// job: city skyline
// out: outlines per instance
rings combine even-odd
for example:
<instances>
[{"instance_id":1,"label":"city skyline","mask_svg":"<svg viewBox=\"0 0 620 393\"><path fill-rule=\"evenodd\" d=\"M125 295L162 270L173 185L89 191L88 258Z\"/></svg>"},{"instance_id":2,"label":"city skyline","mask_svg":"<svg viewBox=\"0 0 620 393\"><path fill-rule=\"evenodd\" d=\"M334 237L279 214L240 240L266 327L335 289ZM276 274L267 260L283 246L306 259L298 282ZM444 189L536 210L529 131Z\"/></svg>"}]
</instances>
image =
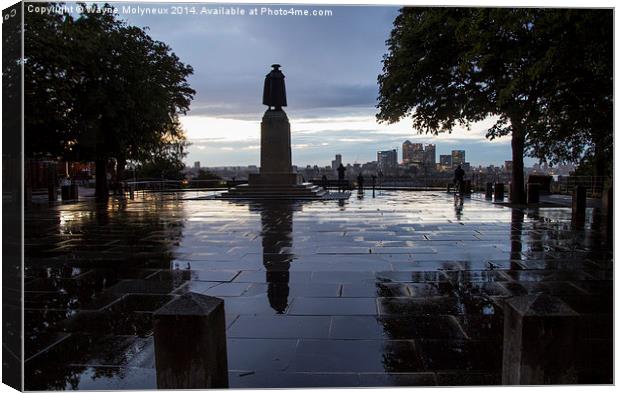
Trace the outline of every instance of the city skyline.
<instances>
[{"instance_id":1,"label":"city skyline","mask_svg":"<svg viewBox=\"0 0 620 393\"><path fill-rule=\"evenodd\" d=\"M473 125L470 132L457 127L453 133L437 136L419 135L407 120L390 125L376 123L377 77L381 71L381 60L386 51L385 41L389 35L399 7L385 6L352 7L321 5L321 9L330 8L332 16L282 18L272 17L180 15L174 18L156 15L118 14L121 18L136 26L148 26L150 36L168 44L184 63L191 64L195 72L188 80L197 93L188 114L180 119L191 144L185 162L189 167L195 160L210 166L260 165L260 119L265 109L260 98L264 77L273 63L280 63L286 79L289 106L285 108L291 123L292 155L293 163L300 166L309 163L328 165L335 154L340 153L350 162L371 162L380 150L400 149L404 140L437 144L437 154L445 154L458 147L470 151L471 165L496 164L511 159L510 138L500 138L492 142L485 138L486 130L494 123L492 118ZM297 6L297 8L312 10L319 6Z\"/></svg>"}]
</instances>

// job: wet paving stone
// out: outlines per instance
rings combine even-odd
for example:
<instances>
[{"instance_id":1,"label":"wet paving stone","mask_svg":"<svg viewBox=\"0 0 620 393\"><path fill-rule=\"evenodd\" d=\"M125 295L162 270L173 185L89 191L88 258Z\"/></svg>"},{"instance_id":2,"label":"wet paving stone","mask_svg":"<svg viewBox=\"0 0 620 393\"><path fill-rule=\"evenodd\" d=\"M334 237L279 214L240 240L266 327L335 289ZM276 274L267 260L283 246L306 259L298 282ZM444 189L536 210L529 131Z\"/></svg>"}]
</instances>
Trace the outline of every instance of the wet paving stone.
<instances>
[{"instance_id":1,"label":"wet paving stone","mask_svg":"<svg viewBox=\"0 0 620 393\"><path fill-rule=\"evenodd\" d=\"M415 372L423 369L422 361L413 341L402 340L398 341L392 340L385 341L381 340L300 340L292 367L294 371L313 372L381 372L385 371L392 372Z\"/></svg>"},{"instance_id":2,"label":"wet paving stone","mask_svg":"<svg viewBox=\"0 0 620 393\"><path fill-rule=\"evenodd\" d=\"M378 298L379 315L400 316L410 315L417 316L457 315L465 314L467 305L468 304L464 304L459 298L445 296L443 297L415 298ZM496 306L489 302L484 302L485 304L481 307L488 307L488 309L478 310L483 312L494 313Z\"/></svg>"},{"instance_id":3,"label":"wet paving stone","mask_svg":"<svg viewBox=\"0 0 620 393\"><path fill-rule=\"evenodd\" d=\"M435 370L456 370L479 371L490 371L501 372L502 348L502 343L495 341L450 340L438 339L425 339L417 341L423 355L425 365L428 369ZM483 352L485 356L475 356Z\"/></svg>"},{"instance_id":4,"label":"wet paving stone","mask_svg":"<svg viewBox=\"0 0 620 393\"><path fill-rule=\"evenodd\" d=\"M461 372L439 372L436 377L438 386L452 386L456 387L461 386L476 386L501 385L501 374Z\"/></svg>"},{"instance_id":5,"label":"wet paving stone","mask_svg":"<svg viewBox=\"0 0 620 393\"><path fill-rule=\"evenodd\" d=\"M238 370L259 372L260 371L287 371L295 357L298 344L298 339L251 339L229 338L227 341L228 363L229 370Z\"/></svg>"},{"instance_id":6,"label":"wet paving stone","mask_svg":"<svg viewBox=\"0 0 620 393\"><path fill-rule=\"evenodd\" d=\"M288 313L290 315L377 315L377 306L374 298L304 298L300 297L296 298Z\"/></svg>"},{"instance_id":7,"label":"wet paving stone","mask_svg":"<svg viewBox=\"0 0 620 393\"><path fill-rule=\"evenodd\" d=\"M360 382L360 386L367 387L402 386L433 386L437 385L436 375L433 373L428 373L421 372L417 373L359 373Z\"/></svg>"},{"instance_id":8,"label":"wet paving stone","mask_svg":"<svg viewBox=\"0 0 620 393\"><path fill-rule=\"evenodd\" d=\"M231 388L254 388L315 388L322 387L326 388L335 387L355 387L360 386L360 378L358 374L354 373L337 373L281 372L253 372L242 371L238 372L229 372L229 384Z\"/></svg>"},{"instance_id":9,"label":"wet paving stone","mask_svg":"<svg viewBox=\"0 0 620 393\"><path fill-rule=\"evenodd\" d=\"M301 338L328 338L330 331L331 317L327 316L250 316L242 315L227 329L227 336L231 338L288 338L292 339Z\"/></svg>"},{"instance_id":10,"label":"wet paving stone","mask_svg":"<svg viewBox=\"0 0 620 393\"><path fill-rule=\"evenodd\" d=\"M253 388L501 385L504 335L504 309L506 300L526 296L552 296L572 310L578 318L576 339L567 353L576 353L576 382L594 384L611 383L613 358L613 257L600 234L588 223L585 230L571 229L569 208L522 209L496 205L474 198L465 200L462 211L455 211L452 197L444 192L381 191L376 198L350 199L339 206L336 201L293 203L234 203L218 200L183 200L184 194L146 194L129 201L112 200L105 206L88 199L70 204L33 204L26 213L24 313L27 390L85 389L151 389L156 387L156 368L153 333L153 311L188 291L224 299L230 387Z\"/></svg>"}]
</instances>

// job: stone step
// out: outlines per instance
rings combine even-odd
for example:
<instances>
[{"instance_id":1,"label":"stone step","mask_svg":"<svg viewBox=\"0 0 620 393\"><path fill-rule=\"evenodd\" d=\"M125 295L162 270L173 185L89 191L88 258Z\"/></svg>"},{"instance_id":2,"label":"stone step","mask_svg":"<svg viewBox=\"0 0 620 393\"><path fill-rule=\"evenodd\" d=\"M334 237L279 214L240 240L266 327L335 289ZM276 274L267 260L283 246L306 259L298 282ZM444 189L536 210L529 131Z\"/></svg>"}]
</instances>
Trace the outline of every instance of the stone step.
<instances>
[{"instance_id":1,"label":"stone step","mask_svg":"<svg viewBox=\"0 0 620 393\"><path fill-rule=\"evenodd\" d=\"M320 200L328 193L319 186L306 183L304 184L285 186L279 185L270 187L265 185L257 186L242 185L234 188L229 191L222 194L216 198L223 199L250 200L254 199L267 200Z\"/></svg>"}]
</instances>

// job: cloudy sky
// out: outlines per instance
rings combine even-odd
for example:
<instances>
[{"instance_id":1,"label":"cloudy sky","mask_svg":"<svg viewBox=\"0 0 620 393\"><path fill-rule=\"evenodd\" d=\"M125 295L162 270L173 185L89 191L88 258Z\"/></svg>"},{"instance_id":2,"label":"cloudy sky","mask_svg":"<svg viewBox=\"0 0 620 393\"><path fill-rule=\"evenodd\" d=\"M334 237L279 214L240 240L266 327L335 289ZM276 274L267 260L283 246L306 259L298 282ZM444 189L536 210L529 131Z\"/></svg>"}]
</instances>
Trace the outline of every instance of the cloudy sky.
<instances>
[{"instance_id":1,"label":"cloudy sky","mask_svg":"<svg viewBox=\"0 0 620 393\"><path fill-rule=\"evenodd\" d=\"M259 165L260 120L266 108L261 103L264 78L273 63L280 63L286 78L288 105L285 109L291 122L294 165L314 164L328 165L336 153L342 154L344 163L375 161L377 150L398 149L400 159L402 142L407 139L414 142L433 143L437 144L437 154L448 154L453 149L466 149L467 160L474 164L498 164L510 159L510 139L490 142L483 137L492 120L476 124L471 131L458 130L439 137L417 134L408 120L392 125L376 124L377 75L381 72L381 60L386 51L385 41L389 35L399 8L384 6L294 6L298 9L331 10L332 16L285 16L249 15L250 10L260 5L232 5L246 10L244 16L220 16L201 14L203 4L192 4L197 15L142 15L123 12L121 3L115 3L120 17L132 24L148 28L152 37L169 44L182 61L193 66L195 71L189 82L197 92L189 113L181 120L192 144L186 162L200 161L203 166ZM133 6L165 6L160 4L137 3ZM287 8L291 6L272 5L270 9Z\"/></svg>"}]
</instances>

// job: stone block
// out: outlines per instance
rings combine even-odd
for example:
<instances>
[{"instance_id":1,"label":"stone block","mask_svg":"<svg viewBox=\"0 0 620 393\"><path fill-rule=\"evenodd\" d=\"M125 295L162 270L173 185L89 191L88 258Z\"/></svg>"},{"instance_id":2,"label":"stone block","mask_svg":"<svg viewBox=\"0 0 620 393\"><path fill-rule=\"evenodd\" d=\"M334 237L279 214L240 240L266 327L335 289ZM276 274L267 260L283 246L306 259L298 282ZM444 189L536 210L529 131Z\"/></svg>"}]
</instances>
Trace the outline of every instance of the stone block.
<instances>
[{"instance_id":1,"label":"stone block","mask_svg":"<svg viewBox=\"0 0 620 393\"><path fill-rule=\"evenodd\" d=\"M540 191L541 185L537 183L528 183L527 186L527 203L530 204L535 204L539 203L540 199Z\"/></svg>"},{"instance_id":2,"label":"stone block","mask_svg":"<svg viewBox=\"0 0 620 393\"><path fill-rule=\"evenodd\" d=\"M504 323L502 384L513 385L568 384L577 382L577 345L579 322L579 314L559 298L548 295L539 294L509 298L504 302Z\"/></svg>"},{"instance_id":3,"label":"stone block","mask_svg":"<svg viewBox=\"0 0 620 393\"><path fill-rule=\"evenodd\" d=\"M572 199L572 223L574 227L579 228L583 228L585 223L586 203L586 191L585 187L581 186L576 186L573 190Z\"/></svg>"},{"instance_id":4,"label":"stone block","mask_svg":"<svg viewBox=\"0 0 620 393\"><path fill-rule=\"evenodd\" d=\"M486 185L485 194L485 198L488 199L492 199L493 195L493 183L491 182L487 182Z\"/></svg>"},{"instance_id":5,"label":"stone block","mask_svg":"<svg viewBox=\"0 0 620 393\"><path fill-rule=\"evenodd\" d=\"M504 198L504 183L495 183L494 186L494 197L496 201L499 200L503 200Z\"/></svg>"},{"instance_id":6,"label":"stone block","mask_svg":"<svg viewBox=\"0 0 620 393\"><path fill-rule=\"evenodd\" d=\"M190 292L174 300L156 311L153 316L157 378L158 389L193 389L228 388L228 373L225 325L224 300L213 297Z\"/></svg>"}]
</instances>

